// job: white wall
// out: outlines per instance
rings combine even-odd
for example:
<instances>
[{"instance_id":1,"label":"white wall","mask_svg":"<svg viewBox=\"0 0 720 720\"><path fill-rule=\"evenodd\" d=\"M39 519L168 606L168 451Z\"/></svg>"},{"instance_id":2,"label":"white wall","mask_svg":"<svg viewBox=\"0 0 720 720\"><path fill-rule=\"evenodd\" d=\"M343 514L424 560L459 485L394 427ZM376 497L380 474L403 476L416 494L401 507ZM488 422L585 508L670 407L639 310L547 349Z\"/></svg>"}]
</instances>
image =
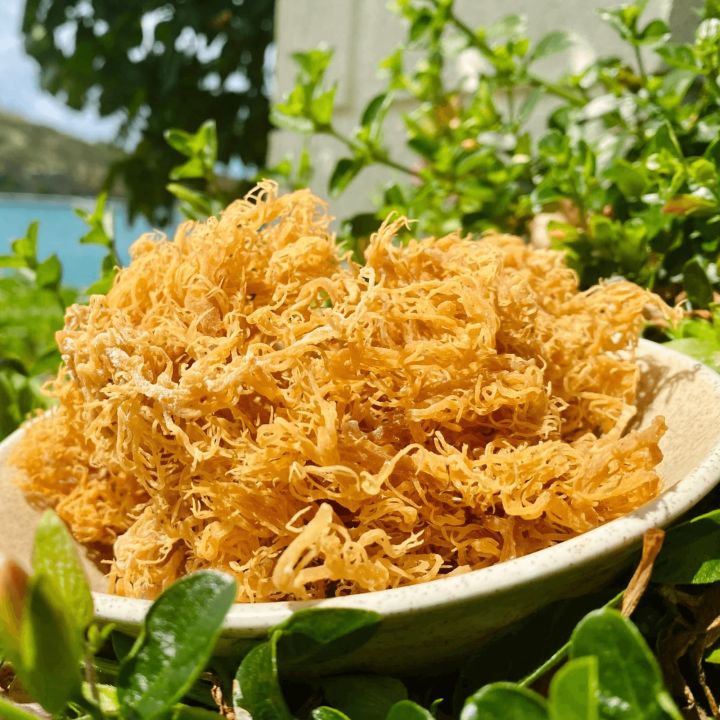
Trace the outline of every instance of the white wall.
<instances>
[{"instance_id":1,"label":"white wall","mask_svg":"<svg viewBox=\"0 0 720 720\"><path fill-rule=\"evenodd\" d=\"M338 82L335 117L336 127L347 133L352 130L368 100L383 89L384 84L378 72L378 63L404 41L406 34L402 21L386 7L386 0L277 0L276 19L277 60L276 75L276 97L281 99L293 86L296 70L289 53L313 48L323 44L334 49L335 53L328 79ZM472 27L489 24L511 13L527 15L530 39L537 40L551 30L571 31L579 40L571 52L545 59L542 73L561 73L568 68L577 69L591 61L595 54L618 52L623 46L613 31L598 17L598 8L616 6L618 0L456 0L457 13ZM392 178L394 171L386 168L372 168L361 173L340 198L332 200L331 207L336 217L344 218L356 212L370 209L370 199L376 195L380 185ZM701 5L699 0L650 0L645 17L661 17L670 23L675 37L684 39L692 33L694 20L693 7ZM311 188L320 195L327 198L327 179L338 158L345 154L343 146L333 138L315 137L309 145L316 172ZM301 135L284 131L274 131L271 137L270 160L275 162L288 155L296 157L304 141ZM394 156L402 158L402 123L398 115L389 119L389 136Z\"/></svg>"}]
</instances>

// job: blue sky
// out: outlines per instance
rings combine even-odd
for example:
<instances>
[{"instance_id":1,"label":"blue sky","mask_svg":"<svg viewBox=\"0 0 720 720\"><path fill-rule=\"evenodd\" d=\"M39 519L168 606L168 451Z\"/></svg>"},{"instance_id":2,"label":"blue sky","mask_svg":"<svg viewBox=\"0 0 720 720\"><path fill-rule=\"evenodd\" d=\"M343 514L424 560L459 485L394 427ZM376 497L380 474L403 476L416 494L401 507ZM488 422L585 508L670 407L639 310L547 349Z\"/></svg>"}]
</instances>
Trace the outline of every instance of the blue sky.
<instances>
[{"instance_id":1,"label":"blue sky","mask_svg":"<svg viewBox=\"0 0 720 720\"><path fill-rule=\"evenodd\" d=\"M94 110L87 110L80 112L67 108L60 99L43 92L39 86L39 70L37 64L24 54L22 34L20 30L25 0L0 0L0 109L20 115L34 122L52 127L63 132L92 141L113 139L119 120L112 118L100 118Z\"/></svg>"}]
</instances>

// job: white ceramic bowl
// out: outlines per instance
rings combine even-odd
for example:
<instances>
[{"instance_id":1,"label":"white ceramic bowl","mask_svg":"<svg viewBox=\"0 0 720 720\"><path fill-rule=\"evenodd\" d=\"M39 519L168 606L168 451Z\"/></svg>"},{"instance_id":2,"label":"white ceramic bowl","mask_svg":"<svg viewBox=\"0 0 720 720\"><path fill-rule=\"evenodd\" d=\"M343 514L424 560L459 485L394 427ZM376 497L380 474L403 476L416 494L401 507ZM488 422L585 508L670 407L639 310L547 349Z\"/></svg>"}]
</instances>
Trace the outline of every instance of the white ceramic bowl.
<instances>
[{"instance_id":1,"label":"white ceramic bowl","mask_svg":"<svg viewBox=\"0 0 720 720\"><path fill-rule=\"evenodd\" d=\"M664 491L653 501L630 514L556 546L488 568L415 586L318 601L236 604L227 616L218 652L230 652L266 635L268 629L283 621L296 609L311 606L357 608L377 611L384 617L378 632L366 646L332 666L336 670L352 668L395 673L430 669L451 663L468 654L484 638L556 600L598 589L626 567L647 529L665 526L684 514L716 485L720 478L720 375L690 358L657 344L642 340L640 353L643 370L641 384L642 424L660 413L665 416L669 428L661 444L665 456L660 468ZM22 429L0 444L0 552L28 563L37 510L30 508L12 482L14 470L2 462L11 444L19 438ZM150 602L95 592L96 615L101 620L114 622L129 632L137 632ZM94 588L100 589L104 580L97 569L87 564Z\"/></svg>"}]
</instances>

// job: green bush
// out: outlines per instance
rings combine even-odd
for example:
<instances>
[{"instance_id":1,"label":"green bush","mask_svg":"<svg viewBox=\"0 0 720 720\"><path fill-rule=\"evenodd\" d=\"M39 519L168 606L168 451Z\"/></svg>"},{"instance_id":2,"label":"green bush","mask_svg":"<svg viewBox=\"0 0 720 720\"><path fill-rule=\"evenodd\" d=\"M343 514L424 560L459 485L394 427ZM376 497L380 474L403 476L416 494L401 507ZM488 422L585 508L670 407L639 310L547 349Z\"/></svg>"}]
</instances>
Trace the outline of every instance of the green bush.
<instances>
[{"instance_id":1,"label":"green bush","mask_svg":"<svg viewBox=\"0 0 720 720\"><path fill-rule=\"evenodd\" d=\"M384 185L381 204L345 222L346 237L359 256L364 238L388 212L395 211L419 221L413 232L439 235L452 231L479 233L492 228L529 235L531 222L539 213L554 212L560 216L549 227L554 244L565 249L584 286L616 274L653 288L671 302L683 291L693 308L707 308L718 286L717 261L720 238L720 201L718 168L720 156L720 2L707 0L692 43L671 43L669 28L661 19L642 20L644 1L600 13L620 36L633 62L602 56L580 73L557 80L544 77L538 68L540 59L567 50L573 40L563 32L552 32L533 45L527 37L523 19L513 15L488 28L471 29L456 12L453 0L399 0L396 7L409 26L406 43L382 63L388 87L369 102L351 136L340 134L333 122L334 89L324 79L331 59L330 51L314 50L294 55L298 66L297 83L285 100L274 107L272 117L279 127L327 136L343 143L349 153L338 162L328 182L330 194L341 194L364 168L380 164L401 172L404 179ZM413 108L402 114L405 130L404 164L384 140L385 120L399 102L405 107ZM484 69L469 79L451 71L459 54L469 50L482 56ZM540 98L556 99L540 137L533 137L527 128Z\"/></svg>"}]
</instances>

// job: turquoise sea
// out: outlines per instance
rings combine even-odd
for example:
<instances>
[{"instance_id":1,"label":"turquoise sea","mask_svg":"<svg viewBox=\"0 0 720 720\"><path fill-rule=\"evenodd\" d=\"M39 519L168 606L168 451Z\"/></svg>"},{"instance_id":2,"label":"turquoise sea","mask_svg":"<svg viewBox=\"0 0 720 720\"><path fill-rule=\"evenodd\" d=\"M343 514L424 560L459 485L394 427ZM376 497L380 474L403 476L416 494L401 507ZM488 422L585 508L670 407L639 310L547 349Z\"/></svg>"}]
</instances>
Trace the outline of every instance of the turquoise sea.
<instances>
[{"instance_id":1,"label":"turquoise sea","mask_svg":"<svg viewBox=\"0 0 720 720\"><path fill-rule=\"evenodd\" d=\"M0 255L9 254L12 240L24 235L29 224L34 220L39 221L38 245L38 255L41 260L53 253L57 254L64 266L64 284L80 287L86 286L97 279L104 251L100 246L79 244L79 238L87 231L87 227L73 211L78 207L88 210L94 209L95 198L51 196L38 196L14 194L0 194ZM124 205L118 201L108 201L108 207L111 212L117 246L124 265L129 260L128 251L133 241L143 233L152 229L145 219L138 219L133 223L128 223Z\"/></svg>"}]
</instances>

